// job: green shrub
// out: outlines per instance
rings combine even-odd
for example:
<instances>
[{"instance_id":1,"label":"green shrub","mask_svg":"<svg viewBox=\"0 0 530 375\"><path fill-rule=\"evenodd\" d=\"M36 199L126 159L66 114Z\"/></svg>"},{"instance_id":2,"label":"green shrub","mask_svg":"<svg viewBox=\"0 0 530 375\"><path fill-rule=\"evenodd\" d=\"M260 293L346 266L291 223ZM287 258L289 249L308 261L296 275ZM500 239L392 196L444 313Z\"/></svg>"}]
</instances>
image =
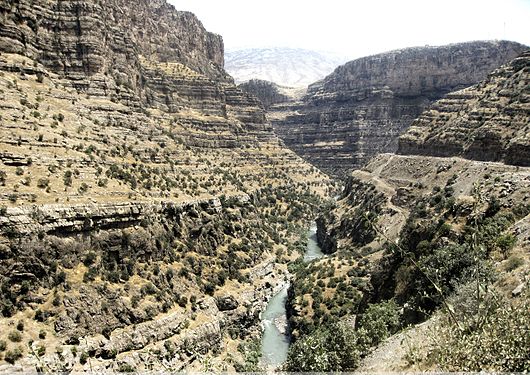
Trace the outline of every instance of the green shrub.
<instances>
[{"instance_id":1,"label":"green shrub","mask_svg":"<svg viewBox=\"0 0 530 375\"><path fill-rule=\"evenodd\" d=\"M22 340L22 336L20 332L16 331L11 331L8 335L8 339L13 342L21 342Z\"/></svg>"},{"instance_id":2,"label":"green shrub","mask_svg":"<svg viewBox=\"0 0 530 375\"><path fill-rule=\"evenodd\" d=\"M78 192L81 194L83 194L88 191L89 187L86 183L83 182L78 189Z\"/></svg>"},{"instance_id":3,"label":"green shrub","mask_svg":"<svg viewBox=\"0 0 530 375\"><path fill-rule=\"evenodd\" d=\"M43 345L39 345L37 348L36 352L37 356L42 357L46 352L46 347Z\"/></svg>"},{"instance_id":4,"label":"green shrub","mask_svg":"<svg viewBox=\"0 0 530 375\"><path fill-rule=\"evenodd\" d=\"M337 323L327 327L322 327L317 329L310 334L299 339L289 348L288 357L285 366L286 371L320 371L324 372L353 370L358 364L363 348L358 345L358 338L356 333L352 327L341 323Z\"/></svg>"},{"instance_id":5,"label":"green shrub","mask_svg":"<svg viewBox=\"0 0 530 375\"><path fill-rule=\"evenodd\" d=\"M7 346L7 344L5 340L0 340L0 352L5 351L5 350Z\"/></svg>"},{"instance_id":6,"label":"green shrub","mask_svg":"<svg viewBox=\"0 0 530 375\"><path fill-rule=\"evenodd\" d=\"M87 352L83 351L80 356L79 359L80 364L84 365L84 363L85 365L87 361L89 357L89 356Z\"/></svg>"},{"instance_id":7,"label":"green shrub","mask_svg":"<svg viewBox=\"0 0 530 375\"><path fill-rule=\"evenodd\" d=\"M95 262L97 258L97 254L94 252L91 251L87 253L83 261L83 264L87 267L91 266Z\"/></svg>"},{"instance_id":8,"label":"green shrub","mask_svg":"<svg viewBox=\"0 0 530 375\"><path fill-rule=\"evenodd\" d=\"M456 371L477 372L481 371L510 372L530 372L530 363L528 355L530 346L530 337L528 333L530 318L530 301L526 298L518 305L513 305L498 298L490 298L486 303L478 304L475 313L460 314L461 318L462 329L458 329L454 322L447 317L440 324L439 330L434 338L434 344L423 361L434 364L442 371Z\"/></svg>"},{"instance_id":9,"label":"green shrub","mask_svg":"<svg viewBox=\"0 0 530 375\"><path fill-rule=\"evenodd\" d=\"M15 348L16 349L6 351L4 357L5 361L6 361L11 364L13 364L19 359L22 357L22 351L19 347Z\"/></svg>"},{"instance_id":10,"label":"green shrub","mask_svg":"<svg viewBox=\"0 0 530 375\"><path fill-rule=\"evenodd\" d=\"M63 177L63 181L65 186L72 186L72 173L70 170L66 170L68 171L65 171Z\"/></svg>"},{"instance_id":11,"label":"green shrub","mask_svg":"<svg viewBox=\"0 0 530 375\"><path fill-rule=\"evenodd\" d=\"M49 179L47 178L40 178L37 183L37 187L42 188L47 188L49 185Z\"/></svg>"},{"instance_id":12,"label":"green shrub","mask_svg":"<svg viewBox=\"0 0 530 375\"><path fill-rule=\"evenodd\" d=\"M396 303L393 300L389 301L370 305L362 316L359 332L362 334L362 338L367 346L374 346L382 341L398 330L400 324L399 313L399 309Z\"/></svg>"},{"instance_id":13,"label":"green shrub","mask_svg":"<svg viewBox=\"0 0 530 375\"><path fill-rule=\"evenodd\" d=\"M118 371L122 373L129 373L136 372L136 368L130 364L126 363L121 363L119 366Z\"/></svg>"},{"instance_id":14,"label":"green shrub","mask_svg":"<svg viewBox=\"0 0 530 375\"><path fill-rule=\"evenodd\" d=\"M497 246L504 255L506 257L508 253L512 250L515 245L517 241L517 239L513 234L509 233L507 233L499 236L496 241Z\"/></svg>"}]
</instances>

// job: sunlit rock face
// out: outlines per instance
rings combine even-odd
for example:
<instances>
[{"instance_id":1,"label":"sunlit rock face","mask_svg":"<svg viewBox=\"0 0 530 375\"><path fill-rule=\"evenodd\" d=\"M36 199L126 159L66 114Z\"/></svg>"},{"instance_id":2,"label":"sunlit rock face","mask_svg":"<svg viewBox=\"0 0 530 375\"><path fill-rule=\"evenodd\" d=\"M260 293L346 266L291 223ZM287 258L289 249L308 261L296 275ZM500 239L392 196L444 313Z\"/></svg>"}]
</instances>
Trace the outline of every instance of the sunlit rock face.
<instances>
[{"instance_id":1,"label":"sunlit rock face","mask_svg":"<svg viewBox=\"0 0 530 375\"><path fill-rule=\"evenodd\" d=\"M404 135L400 137L398 153L437 156L461 156L471 159L489 161L502 161L509 164L530 166L530 128L528 120L530 92L528 86L530 79L530 51L526 51L519 57L491 73L486 80L468 88L448 94L446 97L435 103L415 121Z\"/></svg>"},{"instance_id":2,"label":"sunlit rock face","mask_svg":"<svg viewBox=\"0 0 530 375\"><path fill-rule=\"evenodd\" d=\"M384 152L396 152L398 143L398 136L434 101L441 98L449 92L464 88L480 81L496 68L514 58L524 51L526 47L518 43L503 41L473 42L436 47L409 48L362 58L344 64L324 79L309 86L308 91L302 102L294 104L290 111L283 110L284 114L272 122L277 133L291 149L327 172L339 176L344 176L347 172L361 167L374 155Z\"/></svg>"},{"instance_id":3,"label":"sunlit rock face","mask_svg":"<svg viewBox=\"0 0 530 375\"><path fill-rule=\"evenodd\" d=\"M93 1L0 0L0 329L2 342L20 320L16 343L10 341L0 355L0 372L165 371L198 370L204 354L216 358L218 372L234 370L232 347L259 333L259 314L286 275L286 249L300 237L295 228L309 218L328 188L326 177L279 142L258 99L238 89L223 68L223 46L221 37L207 32L193 13L179 12L164 1L97 0Z\"/></svg>"}]
</instances>

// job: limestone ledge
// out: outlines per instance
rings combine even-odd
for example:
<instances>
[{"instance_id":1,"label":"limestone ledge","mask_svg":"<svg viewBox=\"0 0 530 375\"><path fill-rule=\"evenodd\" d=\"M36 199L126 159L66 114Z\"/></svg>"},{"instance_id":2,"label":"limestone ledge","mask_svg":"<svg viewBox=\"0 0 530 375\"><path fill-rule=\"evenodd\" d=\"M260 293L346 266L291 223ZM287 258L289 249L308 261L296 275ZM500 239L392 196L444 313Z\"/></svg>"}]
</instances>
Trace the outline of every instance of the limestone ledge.
<instances>
[{"instance_id":1,"label":"limestone ledge","mask_svg":"<svg viewBox=\"0 0 530 375\"><path fill-rule=\"evenodd\" d=\"M54 204L42 205L30 205L14 207L7 207L0 215L0 234L22 236L38 233L71 233L92 230L96 228L106 229L114 227L135 225L155 214L175 215L196 210L205 210L211 213L219 212L221 208L221 201L217 198L209 198L178 202L164 201L142 202L92 203L71 205ZM249 195L243 194L233 197L243 204L250 201Z\"/></svg>"}]
</instances>

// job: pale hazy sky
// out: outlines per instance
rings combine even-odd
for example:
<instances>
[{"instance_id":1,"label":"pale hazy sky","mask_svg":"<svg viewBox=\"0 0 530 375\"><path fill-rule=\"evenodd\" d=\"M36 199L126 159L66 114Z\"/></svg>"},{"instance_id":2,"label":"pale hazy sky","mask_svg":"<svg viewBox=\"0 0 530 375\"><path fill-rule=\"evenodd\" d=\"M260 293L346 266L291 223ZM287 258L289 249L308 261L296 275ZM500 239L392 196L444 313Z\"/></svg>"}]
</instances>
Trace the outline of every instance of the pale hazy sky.
<instances>
[{"instance_id":1,"label":"pale hazy sky","mask_svg":"<svg viewBox=\"0 0 530 375\"><path fill-rule=\"evenodd\" d=\"M389 0L259 0L167 0L179 10L188 10L196 14L208 30L222 35L227 49L255 47L295 47L334 52L352 58L404 47L444 44L474 40L493 39L508 39L530 45L530 0Z\"/></svg>"}]
</instances>

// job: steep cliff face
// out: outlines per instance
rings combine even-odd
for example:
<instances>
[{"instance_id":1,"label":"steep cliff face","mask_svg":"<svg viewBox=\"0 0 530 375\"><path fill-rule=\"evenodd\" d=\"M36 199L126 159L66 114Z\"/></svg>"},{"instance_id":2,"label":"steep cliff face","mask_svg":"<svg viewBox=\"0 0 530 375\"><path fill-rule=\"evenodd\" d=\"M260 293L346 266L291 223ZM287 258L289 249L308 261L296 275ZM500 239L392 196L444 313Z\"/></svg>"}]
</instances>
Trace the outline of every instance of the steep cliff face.
<instances>
[{"instance_id":1,"label":"steep cliff face","mask_svg":"<svg viewBox=\"0 0 530 375\"><path fill-rule=\"evenodd\" d=\"M275 104L284 103L290 100L290 97L281 92L281 87L276 84L272 82L261 80L256 79L252 79L247 82L241 83L238 87L242 90L257 97L261 102L266 109Z\"/></svg>"},{"instance_id":2,"label":"steep cliff face","mask_svg":"<svg viewBox=\"0 0 530 375\"><path fill-rule=\"evenodd\" d=\"M3 52L21 54L40 62L56 72L63 72L66 76L76 78L75 73L121 75L133 85L141 84L141 79L138 75L140 54L158 62L180 62L193 69L212 77L220 78L226 76L223 70L224 52L222 37L206 31L199 20L190 12L178 12L164 0L130 2L119 0L108 0L100 2L80 1L59 1L55 3L38 0L30 3L23 1L1 1L0 6L3 21L0 27L0 47Z\"/></svg>"},{"instance_id":3,"label":"steep cliff face","mask_svg":"<svg viewBox=\"0 0 530 375\"><path fill-rule=\"evenodd\" d=\"M198 353L210 353L226 366L228 345L235 345L259 330L256 318L274 289L283 282L284 264L292 254L290 243L298 239L294 227L277 218L284 215L301 225L329 188L327 178L279 143L257 99L237 88L223 69L222 38L206 32L194 15L176 11L163 1L131 2L108 0L95 2L73 1L0 1L0 246L0 340L7 342L5 361L0 361L0 371L14 369L47 371L86 370L124 371L134 369L178 370L198 364ZM19 341L6 337L20 320ZM239 360L237 353L228 368Z\"/></svg>"},{"instance_id":4,"label":"steep cliff face","mask_svg":"<svg viewBox=\"0 0 530 375\"><path fill-rule=\"evenodd\" d=\"M301 106L297 104L291 113L273 122L276 132L290 148L327 172L343 176L353 169L359 168L378 152L396 152L398 136L434 101L451 91L471 85L485 78L489 72L520 54L526 48L518 43L501 41L497 42L474 42L435 47L408 48L354 60L338 68L326 78L310 86Z\"/></svg>"},{"instance_id":5,"label":"steep cliff face","mask_svg":"<svg viewBox=\"0 0 530 375\"><path fill-rule=\"evenodd\" d=\"M448 94L446 97L435 103L414 122L406 133L400 137L398 153L407 154L442 156L460 156L477 160L503 161L509 164L530 166L530 126L528 122L528 114L530 110L530 52L525 52L519 57L491 73L486 80L466 89Z\"/></svg>"}]
</instances>

